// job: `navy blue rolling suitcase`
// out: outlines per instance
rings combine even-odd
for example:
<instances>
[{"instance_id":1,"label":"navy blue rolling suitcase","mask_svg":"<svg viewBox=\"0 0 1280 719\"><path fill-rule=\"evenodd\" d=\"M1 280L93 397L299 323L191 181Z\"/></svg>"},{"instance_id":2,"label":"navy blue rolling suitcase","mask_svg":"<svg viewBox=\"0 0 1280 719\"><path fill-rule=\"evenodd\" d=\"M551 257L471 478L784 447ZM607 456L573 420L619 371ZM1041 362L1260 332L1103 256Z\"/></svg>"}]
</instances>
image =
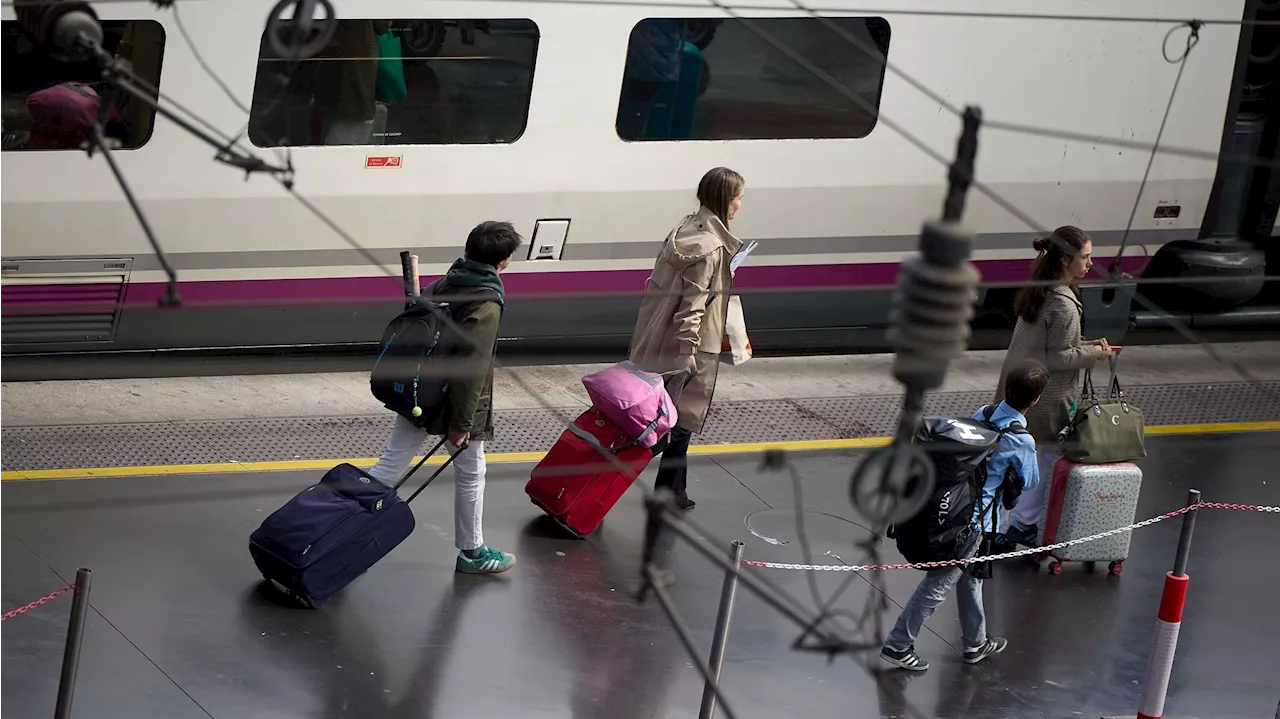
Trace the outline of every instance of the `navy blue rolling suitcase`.
<instances>
[{"instance_id":1,"label":"navy blue rolling suitcase","mask_svg":"<svg viewBox=\"0 0 1280 719\"><path fill-rule=\"evenodd\" d=\"M314 608L340 590L376 563L412 533L416 523L408 504L454 460L455 452L406 500L402 500L397 491L444 443L443 439L394 486L390 487L351 464L339 464L327 472L320 482L305 489L265 519L259 528L250 535L249 550L256 565L266 579L274 582L306 607Z\"/></svg>"}]
</instances>

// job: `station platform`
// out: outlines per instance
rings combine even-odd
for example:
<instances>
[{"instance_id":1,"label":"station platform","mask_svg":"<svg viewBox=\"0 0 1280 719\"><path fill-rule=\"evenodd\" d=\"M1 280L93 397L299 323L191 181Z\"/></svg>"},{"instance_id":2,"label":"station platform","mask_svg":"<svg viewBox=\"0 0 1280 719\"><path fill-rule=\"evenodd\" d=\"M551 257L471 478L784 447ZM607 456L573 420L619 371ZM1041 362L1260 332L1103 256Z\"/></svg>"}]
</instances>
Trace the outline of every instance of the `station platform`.
<instances>
[{"instance_id":1,"label":"station platform","mask_svg":"<svg viewBox=\"0 0 1280 719\"><path fill-rule=\"evenodd\" d=\"M451 477L447 472L414 505L417 531L375 567L316 612L283 607L263 596L246 544L260 520L338 461L372 464L392 422L367 390L367 374L338 374L3 384L3 608L6 612L68 584L79 566L94 569L92 601L76 694L76 714L100 717L475 717L696 717L703 683L655 600L635 601L643 539L642 492L652 486L655 461L593 537L570 540L548 525L521 491L534 461L587 402L578 378L600 365L504 368L498 372L498 438L492 445L485 514L486 542L519 555L519 565L500 577L453 573ZM921 675L886 668L872 652L834 659L791 649L800 631L740 587L721 684L737 717L797 716L1035 718L1123 716L1135 713L1163 580L1177 545L1179 519L1138 528L1120 577L1071 565L1056 577L1018 560L1001 563L985 591L989 630L1010 639L1008 650L973 667L961 663L954 598L929 621L916 647L934 666ZM799 476L814 564L869 564L855 545L870 534L848 502L848 477L868 448L884 442L901 399L886 356L760 359L722 370L713 416L691 459L689 519L719 544L742 540L752 561L802 563L791 474L761 467L760 449L781 448ZM1193 486L1210 502L1280 506L1280 483L1271 472L1280 459L1280 405L1193 346L1127 348L1120 369L1127 395L1146 415L1150 434L1138 520L1178 509ZM1255 719L1280 711L1280 626L1273 609L1280 578L1257 560L1280 539L1280 513L1201 509L1188 568L1191 581L1165 717ZM14 717L52 714L70 597L65 595L2 623L3 704ZM706 658L723 574L685 545L676 542L664 557L678 581L670 592ZM930 399L929 412L967 414L990 398L1001 353L973 353L953 364L947 386ZM907 570L859 574L836 606L855 612L882 596L881 622L892 623L922 574ZM1280 390L1280 342L1215 346L1272 390ZM848 574L749 567L812 607L810 577L826 597ZM885 563L902 561L890 542L878 552Z\"/></svg>"},{"instance_id":2,"label":"station platform","mask_svg":"<svg viewBox=\"0 0 1280 719\"><path fill-rule=\"evenodd\" d=\"M382 452L394 417L370 394L367 372L59 381L5 382L0 393L4 479L37 479L192 472L323 469L340 460L370 466ZM883 443L897 422L902 390L891 374L891 354L753 359L738 367L722 366L706 431L694 439L694 453L735 453L771 447L810 450L854 449ZM1121 383L1132 403L1143 409L1149 430L1158 434L1280 428L1280 374L1280 341L1215 344L1217 354L1241 366L1273 394L1260 393L1235 371L1210 359L1203 348L1194 345L1127 347L1119 364ZM500 366L495 374L496 439L485 446L490 462L535 462L589 402L580 377L607 364ZM928 413L968 415L992 398L1004 352L970 352L953 363L944 386L928 397ZM1104 388L1111 374L1101 365L1094 385Z\"/></svg>"}]
</instances>

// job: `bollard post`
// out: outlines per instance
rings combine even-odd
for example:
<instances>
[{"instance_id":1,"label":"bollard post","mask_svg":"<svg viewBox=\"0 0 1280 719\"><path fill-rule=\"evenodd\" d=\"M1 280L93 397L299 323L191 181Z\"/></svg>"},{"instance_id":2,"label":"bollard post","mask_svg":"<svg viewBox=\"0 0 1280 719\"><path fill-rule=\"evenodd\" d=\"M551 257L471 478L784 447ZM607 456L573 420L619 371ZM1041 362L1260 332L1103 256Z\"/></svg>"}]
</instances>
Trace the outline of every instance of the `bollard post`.
<instances>
[{"instance_id":1,"label":"bollard post","mask_svg":"<svg viewBox=\"0 0 1280 719\"><path fill-rule=\"evenodd\" d=\"M734 540L731 544L730 550L732 569L726 571L714 631L709 666L710 680L705 685L698 719L713 719L716 707L716 696L715 689L719 683L727 642L733 608L735 603L738 578L745 546L743 542Z\"/></svg>"},{"instance_id":2,"label":"bollard post","mask_svg":"<svg viewBox=\"0 0 1280 719\"><path fill-rule=\"evenodd\" d=\"M1158 620L1139 701L1138 719L1159 719L1163 716L1164 704L1170 679L1189 579L1186 570L1197 510L1192 509L1184 514L1173 571L1167 572L1158 613ZM1186 505L1193 507L1200 503L1201 492L1191 488Z\"/></svg>"},{"instance_id":3,"label":"bollard post","mask_svg":"<svg viewBox=\"0 0 1280 719\"><path fill-rule=\"evenodd\" d=\"M1186 575L1185 571L1189 555L1192 536L1194 529L1196 517L1198 509L1193 509L1183 515L1183 519L1173 571L1174 576L1180 578ZM1191 489L1188 495L1187 506L1196 506L1200 503L1201 494L1199 490Z\"/></svg>"},{"instance_id":4,"label":"bollard post","mask_svg":"<svg viewBox=\"0 0 1280 719\"><path fill-rule=\"evenodd\" d=\"M77 675L85 621L89 604L89 595L92 573L90 569L80 568L77 573L60 679L58 688L55 712L55 719L70 719L73 696Z\"/></svg>"}]
</instances>

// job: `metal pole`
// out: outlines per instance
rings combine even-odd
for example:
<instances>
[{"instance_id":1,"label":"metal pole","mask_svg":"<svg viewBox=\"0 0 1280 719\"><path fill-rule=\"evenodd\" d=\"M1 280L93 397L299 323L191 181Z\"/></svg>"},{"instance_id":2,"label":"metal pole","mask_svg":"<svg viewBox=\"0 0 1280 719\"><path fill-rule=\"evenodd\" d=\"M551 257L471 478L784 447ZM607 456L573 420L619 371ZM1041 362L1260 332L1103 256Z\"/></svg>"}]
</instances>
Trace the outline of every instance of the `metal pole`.
<instances>
[{"instance_id":1,"label":"metal pole","mask_svg":"<svg viewBox=\"0 0 1280 719\"><path fill-rule=\"evenodd\" d=\"M70 719L73 696L77 675L85 620L89 606L89 595L92 573L90 569L80 568L77 573L60 679L56 702L55 719Z\"/></svg>"},{"instance_id":2,"label":"metal pole","mask_svg":"<svg viewBox=\"0 0 1280 719\"><path fill-rule=\"evenodd\" d=\"M690 658L706 682L710 681L711 676L708 669L698 657L698 648L687 626L679 616L658 569L652 562L644 566L645 577L654 594ZM717 686L714 691L721 695L719 703L728 717L733 719L737 716L733 711Z\"/></svg>"},{"instance_id":3,"label":"metal pole","mask_svg":"<svg viewBox=\"0 0 1280 719\"><path fill-rule=\"evenodd\" d=\"M1175 577L1185 577L1192 537L1196 520L1197 510L1193 509L1183 515L1183 520L1173 571ZM1200 502L1201 492L1195 489L1190 489L1188 495L1187 506L1195 506Z\"/></svg>"},{"instance_id":4,"label":"metal pole","mask_svg":"<svg viewBox=\"0 0 1280 719\"><path fill-rule=\"evenodd\" d=\"M736 595L739 573L745 547L744 543L736 540L731 543L730 554L732 558L732 567L726 570L713 637L709 667L709 676L704 688L699 719L713 719L716 707L716 691L719 683Z\"/></svg>"}]
</instances>

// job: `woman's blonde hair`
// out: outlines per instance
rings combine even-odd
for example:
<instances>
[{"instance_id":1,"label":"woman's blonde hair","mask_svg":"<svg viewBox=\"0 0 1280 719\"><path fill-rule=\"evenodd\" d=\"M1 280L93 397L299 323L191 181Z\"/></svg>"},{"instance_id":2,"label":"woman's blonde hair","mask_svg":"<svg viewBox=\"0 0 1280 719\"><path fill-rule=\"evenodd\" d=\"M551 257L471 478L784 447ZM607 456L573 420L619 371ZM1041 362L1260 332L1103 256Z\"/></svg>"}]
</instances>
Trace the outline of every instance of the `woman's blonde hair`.
<instances>
[{"instance_id":1,"label":"woman's blonde hair","mask_svg":"<svg viewBox=\"0 0 1280 719\"><path fill-rule=\"evenodd\" d=\"M701 204L711 210L727 227L729 223L728 211L731 203L742 191L745 185L745 181L739 173L724 167L717 167L706 172L699 183L697 191L697 198Z\"/></svg>"}]
</instances>

